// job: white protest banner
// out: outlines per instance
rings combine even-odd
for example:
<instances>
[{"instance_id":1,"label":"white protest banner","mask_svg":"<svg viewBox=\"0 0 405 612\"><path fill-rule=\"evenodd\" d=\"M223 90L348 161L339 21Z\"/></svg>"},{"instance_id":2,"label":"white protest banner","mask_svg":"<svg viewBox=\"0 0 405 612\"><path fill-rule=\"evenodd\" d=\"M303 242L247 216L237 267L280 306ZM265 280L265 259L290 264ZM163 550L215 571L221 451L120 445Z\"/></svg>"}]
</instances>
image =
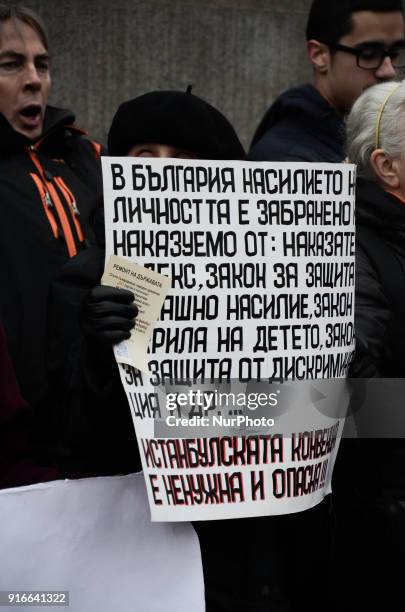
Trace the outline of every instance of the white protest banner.
<instances>
[{"instance_id":1,"label":"white protest banner","mask_svg":"<svg viewBox=\"0 0 405 612\"><path fill-rule=\"evenodd\" d=\"M141 473L127 476L94 478L69 481L58 481L0 491L0 610L15 610L18 600L14 592L13 604L8 592L18 591L20 600L30 609L65 609L71 612L131 612L135 610L145 612L201 612L205 610L203 577L199 544L193 528L187 524L154 524L150 523L148 503L143 476ZM44 597L47 606L34 605ZM52 599L46 599L47 592L55 595Z\"/></svg>"},{"instance_id":2,"label":"white protest banner","mask_svg":"<svg viewBox=\"0 0 405 612\"><path fill-rule=\"evenodd\" d=\"M314 506L330 491L330 481L347 400L345 379L354 347L353 317L354 297L354 210L355 168L347 164L261 163L163 159L103 158L107 258L113 253L173 279L149 345L149 378L128 365L119 367L136 428L153 520L200 520L297 512ZM276 386L278 378L288 382Z\"/></svg>"}]
</instances>

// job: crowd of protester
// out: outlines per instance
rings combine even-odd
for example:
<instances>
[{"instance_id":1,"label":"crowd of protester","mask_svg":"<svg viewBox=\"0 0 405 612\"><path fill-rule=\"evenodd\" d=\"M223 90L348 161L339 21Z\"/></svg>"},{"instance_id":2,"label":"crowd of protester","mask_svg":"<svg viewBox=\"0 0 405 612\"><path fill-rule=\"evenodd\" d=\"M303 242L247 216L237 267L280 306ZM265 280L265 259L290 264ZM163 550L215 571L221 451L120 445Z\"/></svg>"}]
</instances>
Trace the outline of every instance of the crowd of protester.
<instances>
[{"instance_id":1,"label":"crowd of protester","mask_svg":"<svg viewBox=\"0 0 405 612\"><path fill-rule=\"evenodd\" d=\"M356 203L356 347L352 376L405 378L405 132L405 84L399 80L405 64L404 20L401 0L313 0L306 29L308 57L313 70L313 82L283 92L264 115L246 153L232 125L220 111L191 92L157 90L120 104L111 124L105 149L76 127L73 112L47 105L51 82L46 28L37 14L21 5L0 7L0 257L0 487L5 488L58 479L130 473L141 469L132 419L113 356L112 345L128 337L138 312L130 292L100 285L105 253L100 155L223 160L341 162L346 158L358 168ZM344 441L339 451L333 495L311 510L290 515L194 523L201 547L208 611L295 612L303 608L311 583L318 595L311 601L311 610L335 609L360 610L401 609L405 601L400 570L393 551L405 541L405 445L401 439ZM224 554L218 555L218 541Z\"/></svg>"}]
</instances>

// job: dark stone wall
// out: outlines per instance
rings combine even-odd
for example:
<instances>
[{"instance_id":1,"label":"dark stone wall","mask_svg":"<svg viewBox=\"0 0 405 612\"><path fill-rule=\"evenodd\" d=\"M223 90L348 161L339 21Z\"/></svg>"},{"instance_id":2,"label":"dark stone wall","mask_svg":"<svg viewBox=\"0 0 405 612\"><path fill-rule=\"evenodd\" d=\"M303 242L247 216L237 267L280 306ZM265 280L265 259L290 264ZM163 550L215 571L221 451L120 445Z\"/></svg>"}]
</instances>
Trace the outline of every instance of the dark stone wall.
<instances>
[{"instance_id":1,"label":"dark stone wall","mask_svg":"<svg viewBox=\"0 0 405 612\"><path fill-rule=\"evenodd\" d=\"M53 58L53 78L52 103L71 108L77 113L77 124L88 130L92 136L104 142L111 119L120 102L153 89L185 89L188 84L193 84L193 91L222 110L234 124L245 145L249 143L256 127L268 105L282 90L311 78L306 58L304 29L310 0L114 0L25 0L26 4L40 13L47 24Z\"/></svg>"}]
</instances>

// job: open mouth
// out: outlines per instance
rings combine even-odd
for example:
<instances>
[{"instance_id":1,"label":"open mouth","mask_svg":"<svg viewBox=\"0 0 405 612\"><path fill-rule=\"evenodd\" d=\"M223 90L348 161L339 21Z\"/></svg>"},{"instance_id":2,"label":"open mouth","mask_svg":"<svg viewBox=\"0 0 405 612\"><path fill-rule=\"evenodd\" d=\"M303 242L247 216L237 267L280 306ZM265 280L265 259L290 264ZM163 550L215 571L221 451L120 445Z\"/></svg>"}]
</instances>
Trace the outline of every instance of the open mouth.
<instances>
[{"instance_id":1,"label":"open mouth","mask_svg":"<svg viewBox=\"0 0 405 612\"><path fill-rule=\"evenodd\" d=\"M41 115L41 111L42 109L40 104L30 104L25 107L19 111L19 114L25 119L30 121L39 119Z\"/></svg>"},{"instance_id":2,"label":"open mouth","mask_svg":"<svg viewBox=\"0 0 405 612\"><path fill-rule=\"evenodd\" d=\"M37 104L31 104L21 110L20 113L21 114L26 117L34 117L41 113L41 105Z\"/></svg>"}]
</instances>

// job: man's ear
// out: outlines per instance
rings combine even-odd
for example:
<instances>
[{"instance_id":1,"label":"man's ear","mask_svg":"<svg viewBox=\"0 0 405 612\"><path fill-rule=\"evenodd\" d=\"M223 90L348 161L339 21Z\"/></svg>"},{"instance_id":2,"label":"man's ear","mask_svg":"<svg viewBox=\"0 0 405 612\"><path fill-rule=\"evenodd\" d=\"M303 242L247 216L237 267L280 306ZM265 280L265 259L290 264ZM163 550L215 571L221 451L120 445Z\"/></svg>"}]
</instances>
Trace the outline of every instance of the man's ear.
<instances>
[{"instance_id":1,"label":"man's ear","mask_svg":"<svg viewBox=\"0 0 405 612\"><path fill-rule=\"evenodd\" d=\"M316 40L310 39L312 40L307 41L307 53L310 61L315 71L319 73L327 73L330 63L330 51L327 45Z\"/></svg>"},{"instance_id":2,"label":"man's ear","mask_svg":"<svg viewBox=\"0 0 405 612\"><path fill-rule=\"evenodd\" d=\"M377 177L384 187L394 190L399 188L400 186L399 176L397 160L391 156L383 149L377 149L372 152L370 159L370 163Z\"/></svg>"}]
</instances>

